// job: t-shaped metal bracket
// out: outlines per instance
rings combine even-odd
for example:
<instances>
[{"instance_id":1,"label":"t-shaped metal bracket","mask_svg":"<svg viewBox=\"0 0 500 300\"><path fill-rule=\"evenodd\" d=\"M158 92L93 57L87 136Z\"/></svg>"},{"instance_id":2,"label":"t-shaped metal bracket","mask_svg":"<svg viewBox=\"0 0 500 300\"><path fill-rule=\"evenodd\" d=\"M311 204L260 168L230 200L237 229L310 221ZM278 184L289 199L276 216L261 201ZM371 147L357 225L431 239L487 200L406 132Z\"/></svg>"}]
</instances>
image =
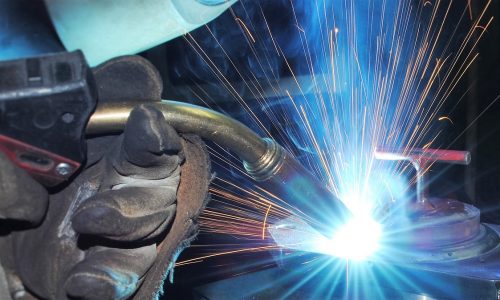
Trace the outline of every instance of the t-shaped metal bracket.
<instances>
[{"instance_id":1,"label":"t-shaped metal bracket","mask_svg":"<svg viewBox=\"0 0 500 300\"><path fill-rule=\"evenodd\" d=\"M406 148L394 149L383 148L379 149L376 149L374 154L376 159L396 161L409 161L416 170L416 191L417 205L424 209L429 206L425 183L425 174L431 164L437 162L444 163L468 165L471 159L470 152L466 151L432 149L412 148Z\"/></svg>"}]
</instances>

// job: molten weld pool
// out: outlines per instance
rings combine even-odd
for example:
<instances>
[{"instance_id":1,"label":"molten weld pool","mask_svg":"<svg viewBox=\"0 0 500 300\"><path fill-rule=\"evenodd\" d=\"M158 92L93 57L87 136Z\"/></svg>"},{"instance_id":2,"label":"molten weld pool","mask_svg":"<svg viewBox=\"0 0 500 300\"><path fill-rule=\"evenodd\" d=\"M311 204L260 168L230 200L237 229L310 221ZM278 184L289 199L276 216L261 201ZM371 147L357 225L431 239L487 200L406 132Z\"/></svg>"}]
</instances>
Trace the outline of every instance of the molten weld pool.
<instances>
[{"instance_id":1,"label":"molten weld pool","mask_svg":"<svg viewBox=\"0 0 500 300\"><path fill-rule=\"evenodd\" d=\"M356 260L364 260L376 254L379 247L380 239L382 231L380 224L369 217L355 217L332 233L332 237L325 237L315 230L305 222L296 217L291 217L277 223L268 229L273 238L278 246L285 248L308 252L330 255L335 257Z\"/></svg>"}]
</instances>

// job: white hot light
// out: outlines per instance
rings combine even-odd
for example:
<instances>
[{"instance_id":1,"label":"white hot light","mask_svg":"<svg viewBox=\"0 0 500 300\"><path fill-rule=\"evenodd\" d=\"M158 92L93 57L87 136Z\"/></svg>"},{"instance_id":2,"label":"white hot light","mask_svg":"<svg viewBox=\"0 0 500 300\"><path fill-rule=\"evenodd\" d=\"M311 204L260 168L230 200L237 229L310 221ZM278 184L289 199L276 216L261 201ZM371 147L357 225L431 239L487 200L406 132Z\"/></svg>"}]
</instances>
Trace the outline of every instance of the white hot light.
<instances>
[{"instance_id":1,"label":"white hot light","mask_svg":"<svg viewBox=\"0 0 500 300\"><path fill-rule=\"evenodd\" d=\"M319 247L322 253L326 253L336 257L354 260L362 260L368 258L378 250L379 246L379 241L381 234L381 225L371 218L366 216L364 217L355 217L342 226L336 231L331 239L322 238Z\"/></svg>"}]
</instances>

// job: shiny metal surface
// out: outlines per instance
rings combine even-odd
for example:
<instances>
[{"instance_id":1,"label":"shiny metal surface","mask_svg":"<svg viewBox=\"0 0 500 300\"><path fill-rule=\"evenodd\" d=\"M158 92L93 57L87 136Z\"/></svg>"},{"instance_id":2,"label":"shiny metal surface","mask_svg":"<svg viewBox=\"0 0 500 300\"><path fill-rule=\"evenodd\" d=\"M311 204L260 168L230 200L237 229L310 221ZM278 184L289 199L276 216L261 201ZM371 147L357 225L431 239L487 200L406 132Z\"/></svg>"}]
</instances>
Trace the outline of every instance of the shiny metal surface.
<instances>
[{"instance_id":1,"label":"shiny metal surface","mask_svg":"<svg viewBox=\"0 0 500 300\"><path fill-rule=\"evenodd\" d=\"M214 141L222 146L226 147L237 154L242 160L251 163L259 160L266 151L267 147L266 142L255 133L242 123L220 113L204 108L186 103L164 100L163 101L151 104L157 107L164 115L168 123L174 127L178 132L196 134L208 140ZM98 106L97 110L91 117L87 126L87 134L93 135L114 133L122 131L131 111L137 104L124 102L122 103L112 103Z\"/></svg>"},{"instance_id":2,"label":"shiny metal surface","mask_svg":"<svg viewBox=\"0 0 500 300\"><path fill-rule=\"evenodd\" d=\"M428 201L426 184L425 180L426 174L433 163L442 163L468 165L471 160L470 152L465 151L433 149L413 148L404 148L386 149L382 148L380 149L376 149L374 153L376 159L394 161L400 161L407 160L412 164L416 171L416 201L417 207L421 210L425 210L432 209L432 205Z\"/></svg>"},{"instance_id":3,"label":"shiny metal surface","mask_svg":"<svg viewBox=\"0 0 500 300\"><path fill-rule=\"evenodd\" d=\"M407 263L412 262L435 262L461 260L479 256L491 250L499 244L500 240L498 235L480 223L480 212L476 207L455 200L438 198L428 198L428 202L433 209L420 210L407 219L402 216L401 221L391 225L399 228L393 234L389 233L385 240L386 247L384 255L388 257L387 260Z\"/></svg>"},{"instance_id":4,"label":"shiny metal surface","mask_svg":"<svg viewBox=\"0 0 500 300\"><path fill-rule=\"evenodd\" d=\"M384 256L387 256L386 260L396 263L435 263L450 262L477 258L498 247L500 240L498 234L493 231L488 227L483 225L479 225L478 234L471 239L465 242L445 245L438 248L426 249L404 246L396 247L392 246L386 249Z\"/></svg>"},{"instance_id":5,"label":"shiny metal surface","mask_svg":"<svg viewBox=\"0 0 500 300\"><path fill-rule=\"evenodd\" d=\"M266 142L266 150L264 153L257 161L253 162L244 161L244 166L246 171L255 179L259 181L263 181L268 179L278 172L282 166L283 162L283 158L285 151L282 147L272 140L267 138L263 140Z\"/></svg>"},{"instance_id":6,"label":"shiny metal surface","mask_svg":"<svg viewBox=\"0 0 500 300\"><path fill-rule=\"evenodd\" d=\"M305 252L331 255L331 250L323 243L324 237L305 222L296 216L292 216L281 220L269 226L267 230L277 246L283 249L281 252L291 250ZM278 261L283 261L284 257L274 257Z\"/></svg>"},{"instance_id":7,"label":"shiny metal surface","mask_svg":"<svg viewBox=\"0 0 500 300\"><path fill-rule=\"evenodd\" d=\"M497 233L486 226L479 224L471 226L467 223L442 223L434 223L434 224L416 229L411 227L406 231L397 232L393 238L397 240L388 241L387 237L381 241L381 248L372 256L371 261L383 261L393 263L427 263L464 260L482 255L487 253L499 245L500 239ZM302 220L296 217L290 217L276 223L269 227L268 231L278 245L284 249L297 251L332 255L332 250L326 246L321 235ZM370 237L361 235L360 240L366 240ZM468 232L470 226L474 228L474 232ZM278 257L277 261L283 260Z\"/></svg>"},{"instance_id":8,"label":"shiny metal surface","mask_svg":"<svg viewBox=\"0 0 500 300\"><path fill-rule=\"evenodd\" d=\"M434 198L427 199L433 208L432 210L422 211L412 217L412 224L410 226L408 243L411 243L413 247L424 250L431 249L438 249L442 247L464 243L476 237L480 231L480 214L479 209L471 205L450 199Z\"/></svg>"},{"instance_id":9,"label":"shiny metal surface","mask_svg":"<svg viewBox=\"0 0 500 300\"><path fill-rule=\"evenodd\" d=\"M392 217L397 219L394 223L398 225L399 230L396 238L400 245L406 245L416 249L428 250L439 249L446 246L459 244L475 238L479 233L479 209L471 205L450 199L433 198L429 198L428 201L432 209L422 210L411 212L409 218L396 215Z\"/></svg>"}]
</instances>

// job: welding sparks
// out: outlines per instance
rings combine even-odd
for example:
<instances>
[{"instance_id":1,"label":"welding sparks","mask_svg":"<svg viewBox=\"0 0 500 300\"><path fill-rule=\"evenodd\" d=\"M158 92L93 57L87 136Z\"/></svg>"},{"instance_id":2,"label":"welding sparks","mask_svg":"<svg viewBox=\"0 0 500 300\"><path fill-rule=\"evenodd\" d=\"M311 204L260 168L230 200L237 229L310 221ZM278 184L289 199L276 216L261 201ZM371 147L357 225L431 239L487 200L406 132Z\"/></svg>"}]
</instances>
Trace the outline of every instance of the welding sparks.
<instances>
[{"instance_id":1,"label":"welding sparks","mask_svg":"<svg viewBox=\"0 0 500 300\"><path fill-rule=\"evenodd\" d=\"M445 120L449 121L452 125L454 125L453 121L448 117L446 116L442 116L438 118L438 121L442 121Z\"/></svg>"},{"instance_id":2,"label":"welding sparks","mask_svg":"<svg viewBox=\"0 0 500 300\"><path fill-rule=\"evenodd\" d=\"M263 222L262 231L262 240L266 239L265 238L265 236L267 229L267 219L269 214L270 208L271 210L272 205L270 204L265 214Z\"/></svg>"},{"instance_id":3,"label":"welding sparks","mask_svg":"<svg viewBox=\"0 0 500 300\"><path fill-rule=\"evenodd\" d=\"M246 25L241 19L236 17L235 19L242 27L246 33L252 41L254 43L256 42L255 39Z\"/></svg>"},{"instance_id":4,"label":"welding sparks","mask_svg":"<svg viewBox=\"0 0 500 300\"><path fill-rule=\"evenodd\" d=\"M336 256L361 258L377 249L377 237L383 234L379 226L388 219L394 205L413 197L404 183L408 182L408 165L403 163L388 164L376 160L373 151L379 147L427 148L438 143L441 121L453 123L443 110L469 68L478 58L476 46L492 23L486 12L492 1L487 2L474 19L470 1L420 1L414 5L409 1L393 1L367 2L318 0L290 1L288 36L280 39L279 33L283 28L271 22L270 15L258 2L240 1L230 13L241 29L249 50L245 61L253 60L253 64L244 68L234 57L239 51L230 51L213 29L207 25L206 32L220 50L216 57L223 57L236 78L228 78L227 72L193 35L188 34L185 38L227 92L247 115L245 122L265 135L279 141L319 178L358 215L363 215L362 222L354 221L327 243ZM231 176L221 174L212 187L214 201L200 218L203 233L231 236L245 243L249 252L261 251L275 244L265 231L275 223L294 215L293 203L278 198L250 182L240 167L226 150L216 146L210 150L215 163ZM219 107L216 100L209 101L203 96L211 93L203 91L198 98L214 108ZM366 236L366 230L372 230L365 244L360 244L352 237ZM450 17L459 5L463 12L459 19ZM257 17L247 17L252 5L256 5ZM241 93L235 82L240 82L246 94ZM290 77L285 81L276 69ZM260 18L263 30L257 31ZM465 32L457 30L466 26ZM239 179L227 179L236 175Z\"/></svg>"}]
</instances>

